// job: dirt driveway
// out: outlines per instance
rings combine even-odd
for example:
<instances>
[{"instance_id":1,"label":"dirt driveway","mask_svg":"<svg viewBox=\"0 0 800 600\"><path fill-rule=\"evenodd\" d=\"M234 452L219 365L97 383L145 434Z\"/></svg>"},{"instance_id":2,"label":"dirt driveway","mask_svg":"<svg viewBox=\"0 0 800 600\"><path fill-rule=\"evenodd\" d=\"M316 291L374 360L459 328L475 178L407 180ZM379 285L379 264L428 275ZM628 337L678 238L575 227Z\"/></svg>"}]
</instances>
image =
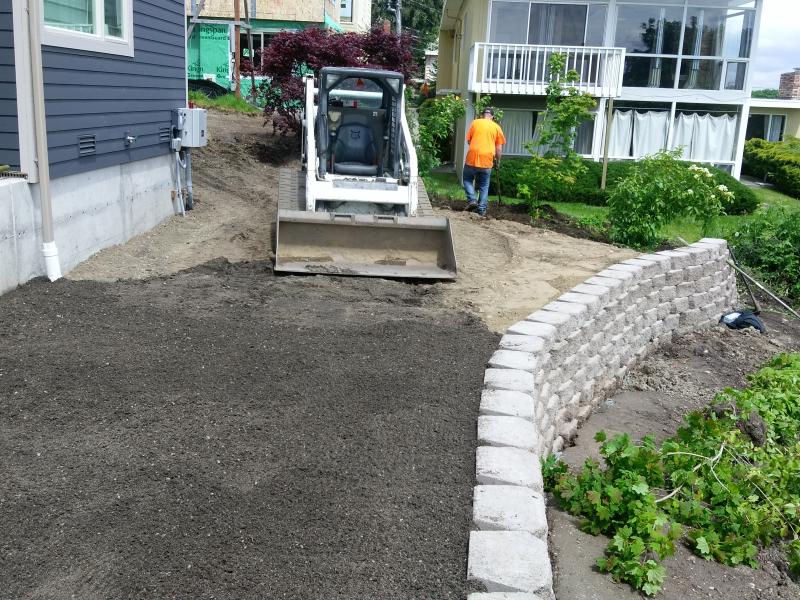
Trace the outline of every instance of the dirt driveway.
<instances>
[{"instance_id":1,"label":"dirt driveway","mask_svg":"<svg viewBox=\"0 0 800 600\"><path fill-rule=\"evenodd\" d=\"M299 150L288 142L273 136L260 117L210 112L209 117L209 147L194 154L197 207L183 218L175 216L153 230L122 245L102 251L69 273L67 278L106 281L167 275L221 256L232 262L244 260L268 260L272 258L270 225L274 222L277 203L277 177L279 166L264 162L262 158L285 158L284 166L299 166ZM499 332L606 266L635 255L632 251L566 236L511 221L479 221L473 215L449 211L441 211L451 218L460 270L458 281L428 287L441 304L476 313L493 330Z\"/></svg>"}]
</instances>

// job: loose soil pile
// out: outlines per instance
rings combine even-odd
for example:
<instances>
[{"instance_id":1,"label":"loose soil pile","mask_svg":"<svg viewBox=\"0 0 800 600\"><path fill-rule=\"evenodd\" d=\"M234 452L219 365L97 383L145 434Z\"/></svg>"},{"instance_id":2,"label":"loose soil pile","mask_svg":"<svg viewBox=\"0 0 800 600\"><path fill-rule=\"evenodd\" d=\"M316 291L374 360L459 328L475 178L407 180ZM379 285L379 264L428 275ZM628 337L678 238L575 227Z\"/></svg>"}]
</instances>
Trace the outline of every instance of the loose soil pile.
<instances>
[{"instance_id":1,"label":"loose soil pile","mask_svg":"<svg viewBox=\"0 0 800 600\"><path fill-rule=\"evenodd\" d=\"M568 216L558 212L551 206L547 204L542 204L533 216L526 205L518 204L502 204L492 203L488 212L490 219L507 220L560 233L578 239L587 239L603 243L610 243L608 237L602 232L594 231L581 226ZM455 211L465 211L467 204L465 200L437 196L431 199L432 205L441 208L445 208Z\"/></svg>"},{"instance_id":2,"label":"loose soil pile","mask_svg":"<svg viewBox=\"0 0 800 600\"><path fill-rule=\"evenodd\" d=\"M627 432L636 440L650 433L659 441L674 434L686 413L703 408L725 387L745 387L747 375L780 352L800 351L800 324L775 314L763 314L768 332L762 335L752 329L735 331L719 326L713 329L676 338L672 344L661 349L626 377L622 391L600 407L580 430L575 446L564 450L563 459L573 468L578 468L589 457L600 459L594 433L603 429L610 435ZM758 557L763 568L755 570L743 566L732 568L697 557L687 548L678 545L676 556L663 561L668 574L660 597L664 600L697 600L709 598L752 600L799 599L800 586L789 578L787 560L775 549L764 550ZM578 528L578 519L551 506L548 511L551 526L550 541L554 564L557 597L572 600L612 600L641 597L626 585L614 584L608 575L597 572L593 565L609 542L607 538L583 533Z\"/></svg>"},{"instance_id":3,"label":"loose soil pile","mask_svg":"<svg viewBox=\"0 0 800 600\"><path fill-rule=\"evenodd\" d=\"M113 283L63 281L31 283L0 298L0 453L5 457L0 467L0 578L3 598L127 598L458 599L465 595L466 544L470 521L477 405L486 359L496 347L498 338L473 316L425 306L425 288L385 281L320 277L273 277L265 263L233 264L220 260L167 278Z\"/></svg>"}]
</instances>

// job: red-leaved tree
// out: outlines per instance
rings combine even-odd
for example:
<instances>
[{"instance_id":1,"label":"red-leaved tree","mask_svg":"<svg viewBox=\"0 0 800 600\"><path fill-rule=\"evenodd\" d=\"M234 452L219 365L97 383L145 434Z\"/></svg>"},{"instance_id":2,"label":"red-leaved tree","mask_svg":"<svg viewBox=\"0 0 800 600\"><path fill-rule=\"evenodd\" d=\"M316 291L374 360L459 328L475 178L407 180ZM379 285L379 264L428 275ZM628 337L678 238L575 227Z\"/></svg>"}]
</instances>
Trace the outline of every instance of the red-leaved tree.
<instances>
[{"instance_id":1,"label":"red-leaved tree","mask_svg":"<svg viewBox=\"0 0 800 600\"><path fill-rule=\"evenodd\" d=\"M401 72L407 80L418 70L411 52L411 39L409 35L397 36L377 28L365 33L337 33L316 28L293 32L283 32L277 35L261 53L261 74L270 78L262 87L261 91L265 99L265 115L273 120L274 126L284 134L299 133L302 128L300 118L304 97L302 74L311 70L316 76L324 66L379 68Z\"/></svg>"}]
</instances>

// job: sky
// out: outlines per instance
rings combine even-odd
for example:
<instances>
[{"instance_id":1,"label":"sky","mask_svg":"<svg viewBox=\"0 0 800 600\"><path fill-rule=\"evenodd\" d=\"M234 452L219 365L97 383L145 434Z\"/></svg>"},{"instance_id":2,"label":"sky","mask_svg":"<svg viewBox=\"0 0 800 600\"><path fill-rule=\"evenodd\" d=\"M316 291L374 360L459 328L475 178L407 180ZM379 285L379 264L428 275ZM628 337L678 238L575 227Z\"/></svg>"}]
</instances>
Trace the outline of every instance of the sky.
<instances>
[{"instance_id":1,"label":"sky","mask_svg":"<svg viewBox=\"0 0 800 600\"><path fill-rule=\"evenodd\" d=\"M800 0L765 0L758 46L754 57L752 85L754 89L771 88L778 88L780 73L791 71L795 67L800 67Z\"/></svg>"}]
</instances>

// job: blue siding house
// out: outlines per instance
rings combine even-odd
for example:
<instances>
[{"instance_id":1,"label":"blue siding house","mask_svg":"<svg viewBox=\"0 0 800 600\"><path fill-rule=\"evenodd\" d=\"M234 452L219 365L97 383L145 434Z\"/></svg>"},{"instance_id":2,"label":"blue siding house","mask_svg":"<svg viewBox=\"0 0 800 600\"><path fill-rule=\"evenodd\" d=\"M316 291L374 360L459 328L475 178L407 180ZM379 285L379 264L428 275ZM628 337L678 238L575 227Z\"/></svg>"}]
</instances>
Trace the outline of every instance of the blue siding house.
<instances>
[{"instance_id":1,"label":"blue siding house","mask_svg":"<svg viewBox=\"0 0 800 600\"><path fill-rule=\"evenodd\" d=\"M28 2L39 2L41 54L54 235L61 266L65 272L104 247L120 243L147 230L175 212L171 193L174 188L174 156L170 150L172 110L186 106L185 9L183 0L5 0L0 9L0 165L9 165L16 176L0 178L0 293L45 272L41 254L42 218L34 116L34 95Z\"/></svg>"}]
</instances>

